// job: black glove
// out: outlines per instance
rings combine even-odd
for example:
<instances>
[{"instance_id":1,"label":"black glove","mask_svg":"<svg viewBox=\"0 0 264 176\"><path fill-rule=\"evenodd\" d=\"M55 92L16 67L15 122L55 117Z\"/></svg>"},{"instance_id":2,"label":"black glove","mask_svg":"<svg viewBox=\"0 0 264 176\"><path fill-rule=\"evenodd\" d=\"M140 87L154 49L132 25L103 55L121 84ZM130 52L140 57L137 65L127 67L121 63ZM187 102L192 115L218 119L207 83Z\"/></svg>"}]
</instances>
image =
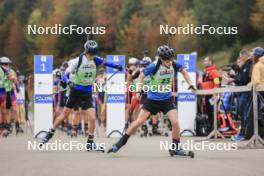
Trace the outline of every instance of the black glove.
<instances>
[{"instance_id":1,"label":"black glove","mask_svg":"<svg viewBox=\"0 0 264 176\"><path fill-rule=\"evenodd\" d=\"M136 96L137 100L138 98L139 100L142 95L142 92L137 92Z\"/></svg>"},{"instance_id":2,"label":"black glove","mask_svg":"<svg viewBox=\"0 0 264 176\"><path fill-rule=\"evenodd\" d=\"M62 87L63 88L65 89L67 86L67 84L63 81L61 79L60 84Z\"/></svg>"},{"instance_id":3,"label":"black glove","mask_svg":"<svg viewBox=\"0 0 264 176\"><path fill-rule=\"evenodd\" d=\"M190 86L189 86L188 90L196 91L197 89L192 85Z\"/></svg>"},{"instance_id":4,"label":"black glove","mask_svg":"<svg viewBox=\"0 0 264 176\"><path fill-rule=\"evenodd\" d=\"M18 94L20 91L19 87L16 83L15 87Z\"/></svg>"},{"instance_id":5,"label":"black glove","mask_svg":"<svg viewBox=\"0 0 264 176\"><path fill-rule=\"evenodd\" d=\"M117 69L120 71L124 70L122 69L124 68L120 65L117 65L116 68Z\"/></svg>"},{"instance_id":6,"label":"black glove","mask_svg":"<svg viewBox=\"0 0 264 176\"><path fill-rule=\"evenodd\" d=\"M134 73L133 72L131 69L129 69L126 71L130 74Z\"/></svg>"},{"instance_id":7,"label":"black glove","mask_svg":"<svg viewBox=\"0 0 264 176\"><path fill-rule=\"evenodd\" d=\"M70 89L73 89L74 87L74 83L71 81L70 81L67 83Z\"/></svg>"}]
</instances>

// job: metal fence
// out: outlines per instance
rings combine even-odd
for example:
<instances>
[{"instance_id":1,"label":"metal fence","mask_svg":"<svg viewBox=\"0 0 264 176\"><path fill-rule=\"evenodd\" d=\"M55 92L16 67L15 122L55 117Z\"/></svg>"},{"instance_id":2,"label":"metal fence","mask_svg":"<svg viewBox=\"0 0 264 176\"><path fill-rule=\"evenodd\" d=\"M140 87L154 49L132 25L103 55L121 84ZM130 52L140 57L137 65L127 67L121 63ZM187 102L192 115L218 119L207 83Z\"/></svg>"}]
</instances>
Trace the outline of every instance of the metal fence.
<instances>
[{"instance_id":1,"label":"metal fence","mask_svg":"<svg viewBox=\"0 0 264 176\"><path fill-rule=\"evenodd\" d=\"M264 85L260 85L256 86L257 85L254 85L250 86L243 86L227 87L219 88L204 90L197 90L195 93L198 95L210 95L217 96L218 94L230 92L229 93L249 92L252 92L253 98L253 119L254 133L250 140L241 148L263 148L264 146L264 140L259 136L258 121L258 111L259 113L258 104L258 98L260 95L261 97L260 92L264 92ZM218 105L217 101L214 101L214 126L212 132L208 135L206 139L214 139L218 138L218 136L224 139L226 138L217 130L217 109Z\"/></svg>"}]
</instances>

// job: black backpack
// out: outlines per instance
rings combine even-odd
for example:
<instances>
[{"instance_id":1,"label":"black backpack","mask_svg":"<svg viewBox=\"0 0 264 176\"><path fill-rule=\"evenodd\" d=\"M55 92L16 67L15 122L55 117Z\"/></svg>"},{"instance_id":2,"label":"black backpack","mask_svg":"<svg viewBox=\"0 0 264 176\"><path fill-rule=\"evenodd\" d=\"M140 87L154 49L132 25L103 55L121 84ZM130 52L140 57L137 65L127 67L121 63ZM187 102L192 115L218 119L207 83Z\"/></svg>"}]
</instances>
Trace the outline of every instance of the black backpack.
<instances>
[{"instance_id":1,"label":"black backpack","mask_svg":"<svg viewBox=\"0 0 264 176\"><path fill-rule=\"evenodd\" d=\"M82 58L83 60L84 53L83 53L79 55L78 64L76 68L76 72L77 74L78 70L82 63ZM96 68L100 65L96 62L95 57L93 60L96 66Z\"/></svg>"},{"instance_id":2,"label":"black backpack","mask_svg":"<svg viewBox=\"0 0 264 176\"><path fill-rule=\"evenodd\" d=\"M160 66L162 63L160 59L158 59L157 63L154 70L152 74L152 77L155 75L160 67ZM177 72L176 63L173 61L172 64L175 74L176 76Z\"/></svg>"},{"instance_id":3,"label":"black backpack","mask_svg":"<svg viewBox=\"0 0 264 176\"><path fill-rule=\"evenodd\" d=\"M207 136L209 133L209 124L208 115L202 113L198 113L195 119L195 128L196 136Z\"/></svg>"}]
</instances>

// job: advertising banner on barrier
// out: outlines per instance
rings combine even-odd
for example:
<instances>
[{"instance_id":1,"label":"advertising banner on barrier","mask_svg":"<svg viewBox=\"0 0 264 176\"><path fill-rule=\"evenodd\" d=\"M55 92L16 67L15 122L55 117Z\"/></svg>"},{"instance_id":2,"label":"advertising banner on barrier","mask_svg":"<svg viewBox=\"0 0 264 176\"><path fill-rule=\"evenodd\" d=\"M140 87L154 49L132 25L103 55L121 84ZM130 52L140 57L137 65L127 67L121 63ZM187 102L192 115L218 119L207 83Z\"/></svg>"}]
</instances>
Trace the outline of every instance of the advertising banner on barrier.
<instances>
[{"instance_id":1,"label":"advertising banner on barrier","mask_svg":"<svg viewBox=\"0 0 264 176\"><path fill-rule=\"evenodd\" d=\"M178 104L178 114L181 130L182 135L190 135L194 134L194 129L196 113L197 109L196 100L196 95L188 89L189 86L181 74L178 74L177 84L178 88L178 94L177 98ZM197 83L196 82L196 65L197 55L196 53L192 53L190 54L178 54L177 58L177 62L184 66L185 68L189 74L193 84Z\"/></svg>"},{"instance_id":2,"label":"advertising banner on barrier","mask_svg":"<svg viewBox=\"0 0 264 176\"><path fill-rule=\"evenodd\" d=\"M121 87L126 84L125 83L125 69L123 69L123 71L116 73L117 71L116 69L108 67L107 70L107 78L110 78L114 73L115 75L109 80L108 80L106 85L108 89L107 91L107 95L106 99L107 103L107 126L106 135L110 137L120 137L125 125L125 89ZM107 61L122 65L123 68L125 68L125 56L121 55L108 55L106 59L107 59Z\"/></svg>"},{"instance_id":3,"label":"advertising banner on barrier","mask_svg":"<svg viewBox=\"0 0 264 176\"><path fill-rule=\"evenodd\" d=\"M34 134L38 133L40 131L44 130L48 130L52 127L53 111L52 101L53 81L52 71L53 69L53 56L51 55L35 55L34 58Z\"/></svg>"}]
</instances>

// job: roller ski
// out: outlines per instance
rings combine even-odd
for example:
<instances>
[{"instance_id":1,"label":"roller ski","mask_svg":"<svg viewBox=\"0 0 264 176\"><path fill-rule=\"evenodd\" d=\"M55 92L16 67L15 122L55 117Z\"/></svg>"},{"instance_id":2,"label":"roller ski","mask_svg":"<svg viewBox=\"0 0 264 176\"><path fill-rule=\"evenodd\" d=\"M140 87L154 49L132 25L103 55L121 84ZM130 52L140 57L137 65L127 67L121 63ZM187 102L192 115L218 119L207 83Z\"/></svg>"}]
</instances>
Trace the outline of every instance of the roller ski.
<instances>
[{"instance_id":1,"label":"roller ski","mask_svg":"<svg viewBox=\"0 0 264 176\"><path fill-rule=\"evenodd\" d=\"M105 152L104 148L100 147L102 146L95 145L97 144L92 141L90 141L88 140L86 144L86 150L89 152L100 152L104 153Z\"/></svg>"},{"instance_id":2,"label":"roller ski","mask_svg":"<svg viewBox=\"0 0 264 176\"><path fill-rule=\"evenodd\" d=\"M11 131L6 130L2 131L2 135L1 133L2 137L7 138L10 133L10 132Z\"/></svg>"},{"instance_id":3,"label":"roller ski","mask_svg":"<svg viewBox=\"0 0 264 176\"><path fill-rule=\"evenodd\" d=\"M177 150L179 149L173 150L171 150L170 148L169 153L172 158L174 155L182 156L191 157L189 158L194 158L194 152L192 151L188 151L181 149Z\"/></svg>"},{"instance_id":4,"label":"roller ski","mask_svg":"<svg viewBox=\"0 0 264 176\"><path fill-rule=\"evenodd\" d=\"M45 131L41 131L37 134L36 134L35 138L39 139L40 141L41 146L49 142L49 141L53 136L55 132L55 130L51 129L53 130L47 131L49 132Z\"/></svg>"}]
</instances>

